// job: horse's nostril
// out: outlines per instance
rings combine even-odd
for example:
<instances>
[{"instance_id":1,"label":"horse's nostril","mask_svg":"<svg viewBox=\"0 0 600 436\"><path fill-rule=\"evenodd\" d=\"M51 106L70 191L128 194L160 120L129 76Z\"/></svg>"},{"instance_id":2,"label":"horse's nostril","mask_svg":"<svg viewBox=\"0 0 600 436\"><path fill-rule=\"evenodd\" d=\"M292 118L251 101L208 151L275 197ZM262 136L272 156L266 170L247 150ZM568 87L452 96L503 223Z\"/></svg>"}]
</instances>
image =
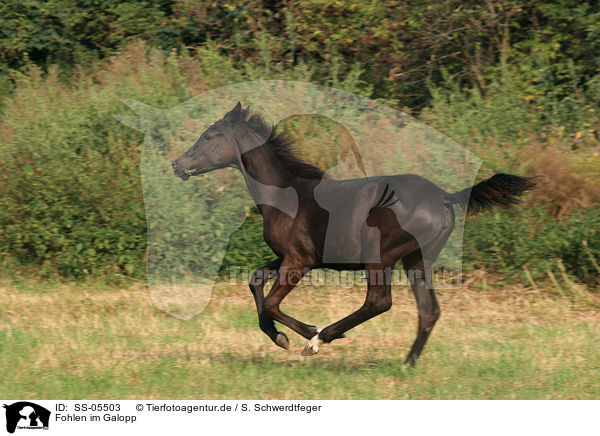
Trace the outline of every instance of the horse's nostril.
<instances>
[{"instance_id":1,"label":"horse's nostril","mask_svg":"<svg viewBox=\"0 0 600 436\"><path fill-rule=\"evenodd\" d=\"M177 161L173 161L172 164L173 169L176 169L177 167Z\"/></svg>"}]
</instances>

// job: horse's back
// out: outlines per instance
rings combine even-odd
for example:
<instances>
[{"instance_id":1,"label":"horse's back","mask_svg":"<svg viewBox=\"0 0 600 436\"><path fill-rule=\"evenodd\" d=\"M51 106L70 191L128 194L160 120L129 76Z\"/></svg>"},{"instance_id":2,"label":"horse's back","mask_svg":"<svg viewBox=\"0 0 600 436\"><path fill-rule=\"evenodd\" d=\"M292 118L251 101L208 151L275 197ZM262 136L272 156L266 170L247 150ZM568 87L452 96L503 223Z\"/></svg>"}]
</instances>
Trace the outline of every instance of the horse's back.
<instances>
[{"instance_id":1,"label":"horse's back","mask_svg":"<svg viewBox=\"0 0 600 436\"><path fill-rule=\"evenodd\" d=\"M383 176L346 180L323 180L314 188L314 198L320 207L328 211L329 216L322 258L324 263L365 263L365 245L379 246L379 239L397 235L403 240L405 232L413 236L420 247L424 247L437 237L443 229L448 226L444 192L435 184L420 176L412 174ZM371 223L376 222L379 232L373 232ZM372 248L368 250L378 256L380 249Z\"/></svg>"}]
</instances>

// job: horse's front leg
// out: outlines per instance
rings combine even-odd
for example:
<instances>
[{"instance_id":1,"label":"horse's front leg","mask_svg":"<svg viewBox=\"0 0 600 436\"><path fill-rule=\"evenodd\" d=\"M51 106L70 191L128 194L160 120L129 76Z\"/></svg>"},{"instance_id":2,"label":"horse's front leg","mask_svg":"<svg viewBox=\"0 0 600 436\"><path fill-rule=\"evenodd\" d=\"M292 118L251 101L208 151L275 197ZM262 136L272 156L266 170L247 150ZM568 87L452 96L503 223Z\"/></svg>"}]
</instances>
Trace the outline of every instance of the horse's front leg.
<instances>
[{"instance_id":1,"label":"horse's front leg","mask_svg":"<svg viewBox=\"0 0 600 436\"><path fill-rule=\"evenodd\" d=\"M359 309L346 317L328 326L316 334L308 343L302 352L304 356L316 354L323 343L328 343L336 339L344 337L345 332L370 319L390 309L392 305L391 288L391 269L378 265L367 268L367 279L368 287L365 301Z\"/></svg>"},{"instance_id":2,"label":"horse's front leg","mask_svg":"<svg viewBox=\"0 0 600 436\"><path fill-rule=\"evenodd\" d=\"M277 345L285 349L289 349L289 340L285 334L277 331L273 319L268 315L264 309L264 287L268 280L278 275L279 267L280 269L283 259L279 258L254 271L251 276L249 286L255 300L258 316L260 329Z\"/></svg>"},{"instance_id":3,"label":"horse's front leg","mask_svg":"<svg viewBox=\"0 0 600 436\"><path fill-rule=\"evenodd\" d=\"M282 312L279 307L281 302L294 288L306 272L302 265L298 265L284 262L279 271L279 274L271 290L264 301L264 309L270 318L283 324L302 336L309 339L318 333L317 327L303 323Z\"/></svg>"}]
</instances>

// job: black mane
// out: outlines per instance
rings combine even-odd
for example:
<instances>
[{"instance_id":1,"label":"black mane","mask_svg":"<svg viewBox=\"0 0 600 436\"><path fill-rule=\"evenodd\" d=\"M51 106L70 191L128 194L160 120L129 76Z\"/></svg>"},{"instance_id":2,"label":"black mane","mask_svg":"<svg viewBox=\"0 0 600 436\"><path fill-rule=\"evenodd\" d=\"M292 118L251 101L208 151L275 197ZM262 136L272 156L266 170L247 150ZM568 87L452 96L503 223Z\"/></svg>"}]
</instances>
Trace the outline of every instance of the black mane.
<instances>
[{"instance_id":1,"label":"black mane","mask_svg":"<svg viewBox=\"0 0 600 436\"><path fill-rule=\"evenodd\" d=\"M270 126L260 114L250 114L250 109L241 109L240 118L249 127L263 137L268 137L266 144L271 150L275 156L285 169L295 176L310 179L321 179L325 177L325 172L319 168L302 160L295 154L293 149L294 145L293 139L283 132L278 131L277 126Z\"/></svg>"}]
</instances>

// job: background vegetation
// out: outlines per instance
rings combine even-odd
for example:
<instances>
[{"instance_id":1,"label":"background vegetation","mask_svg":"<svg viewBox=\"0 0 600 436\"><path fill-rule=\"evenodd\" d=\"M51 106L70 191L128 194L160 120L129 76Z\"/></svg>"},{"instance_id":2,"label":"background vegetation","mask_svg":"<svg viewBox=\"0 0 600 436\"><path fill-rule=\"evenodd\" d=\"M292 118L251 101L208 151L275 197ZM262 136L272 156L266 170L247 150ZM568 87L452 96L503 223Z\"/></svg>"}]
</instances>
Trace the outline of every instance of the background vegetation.
<instances>
[{"instance_id":1,"label":"background vegetation","mask_svg":"<svg viewBox=\"0 0 600 436\"><path fill-rule=\"evenodd\" d=\"M598 289L600 245L600 8L595 1L545 0L375 2L306 0L302 1L114 1L6 0L0 6L0 264L9 275L79 278L87 275L144 277L145 221L138 167L143 136L113 119L112 114L128 112L121 99L136 99L160 108L172 107L203 91L229 83L262 78L286 78L314 82L350 90L400 108L440 130L484 159L480 179L497 171L544 176L538 188L521 207L468 220L466 227L464 260L466 271L486 270L505 281L515 280L530 286L542 281L557 281L570 290L572 283L584 284L592 293ZM266 246L249 253L249 240L262 245L260 217L252 213L231 242L224 264L257 264L270 255Z\"/></svg>"}]
</instances>

